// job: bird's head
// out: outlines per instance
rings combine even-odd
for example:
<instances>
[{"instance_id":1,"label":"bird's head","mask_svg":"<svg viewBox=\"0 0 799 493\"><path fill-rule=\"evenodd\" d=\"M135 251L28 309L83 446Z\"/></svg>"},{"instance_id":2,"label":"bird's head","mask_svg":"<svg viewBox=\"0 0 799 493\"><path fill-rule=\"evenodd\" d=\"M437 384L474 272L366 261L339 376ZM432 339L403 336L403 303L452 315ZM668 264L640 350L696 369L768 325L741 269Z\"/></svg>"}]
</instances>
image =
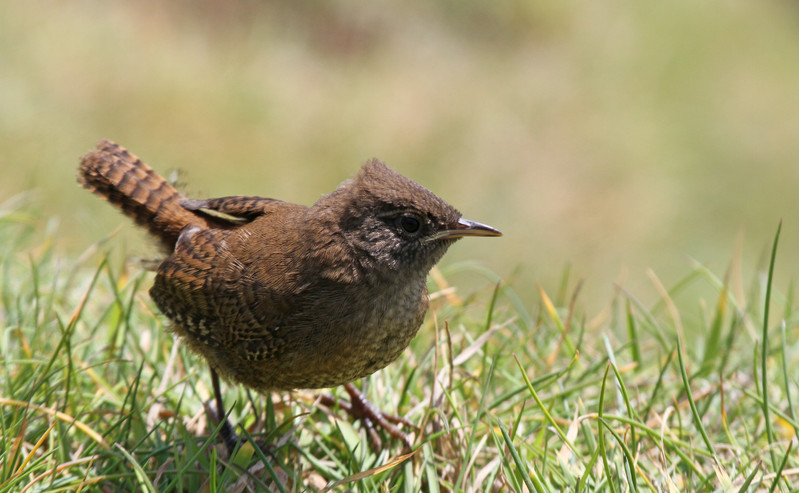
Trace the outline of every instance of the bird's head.
<instances>
[{"instance_id":1,"label":"bird's head","mask_svg":"<svg viewBox=\"0 0 799 493\"><path fill-rule=\"evenodd\" d=\"M384 274L417 273L426 276L431 267L441 258L451 244L458 239L467 236L502 236L499 231L489 226L461 218L461 213L426 188L392 170L376 158L367 162L353 179L345 182L335 191L315 204L314 208L324 209L326 216L337 221L339 230L349 244L370 264Z\"/></svg>"}]
</instances>

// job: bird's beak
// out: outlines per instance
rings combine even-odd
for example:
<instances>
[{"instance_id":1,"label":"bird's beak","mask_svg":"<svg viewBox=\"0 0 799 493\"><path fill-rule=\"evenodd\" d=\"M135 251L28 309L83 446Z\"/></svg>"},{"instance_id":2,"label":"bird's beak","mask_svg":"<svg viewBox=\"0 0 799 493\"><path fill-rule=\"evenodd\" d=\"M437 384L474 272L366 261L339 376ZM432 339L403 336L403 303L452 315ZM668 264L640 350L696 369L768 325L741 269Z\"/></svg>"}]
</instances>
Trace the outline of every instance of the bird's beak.
<instances>
[{"instance_id":1,"label":"bird's beak","mask_svg":"<svg viewBox=\"0 0 799 493\"><path fill-rule=\"evenodd\" d=\"M423 241L427 242L442 239L456 239L468 236L479 236L492 237L503 236L500 231L490 226L477 222L462 218L460 218L456 224L452 228L438 232L428 237Z\"/></svg>"}]
</instances>

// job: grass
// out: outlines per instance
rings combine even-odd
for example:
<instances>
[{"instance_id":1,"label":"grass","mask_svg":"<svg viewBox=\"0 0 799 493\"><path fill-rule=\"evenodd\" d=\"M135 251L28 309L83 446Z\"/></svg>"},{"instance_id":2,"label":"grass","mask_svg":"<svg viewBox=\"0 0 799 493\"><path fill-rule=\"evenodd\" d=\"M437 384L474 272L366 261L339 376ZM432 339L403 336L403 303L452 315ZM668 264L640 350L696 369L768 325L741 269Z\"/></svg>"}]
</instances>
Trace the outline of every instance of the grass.
<instances>
[{"instance_id":1,"label":"grass","mask_svg":"<svg viewBox=\"0 0 799 493\"><path fill-rule=\"evenodd\" d=\"M799 458L794 451L799 429L793 401L797 392L797 316L791 287L783 294L770 280L780 257L776 233L770 260L745 286L735 258L727 275L719 276L697 263L670 289L651 276L661 300L649 307L621 288L609 293L606 308L592 317L580 309L579 287L567 269L556 289L541 288L537 299L519 299L509 285L476 268L438 272L431 276L432 308L420 335L398 361L362 382L371 400L382 409L403 415L419 426L412 455L402 457L397 442L373 451L358 424L316 404L313 391L250 396L241 388L225 386L232 421L244 424L247 435L265 437L271 445L266 453L246 446L233 458L228 457L202 407L210 395L207 367L173 339L146 293L152 276L137 265L114 266L103 253L111 246L95 245L77 259L59 254L57 229L11 201L0 208L0 314L2 363L0 491L319 491L328 488L337 491L795 491L799 484ZM451 288L462 276L483 277L485 288L465 295ZM715 300L690 298L696 285L713 286Z\"/></svg>"}]
</instances>

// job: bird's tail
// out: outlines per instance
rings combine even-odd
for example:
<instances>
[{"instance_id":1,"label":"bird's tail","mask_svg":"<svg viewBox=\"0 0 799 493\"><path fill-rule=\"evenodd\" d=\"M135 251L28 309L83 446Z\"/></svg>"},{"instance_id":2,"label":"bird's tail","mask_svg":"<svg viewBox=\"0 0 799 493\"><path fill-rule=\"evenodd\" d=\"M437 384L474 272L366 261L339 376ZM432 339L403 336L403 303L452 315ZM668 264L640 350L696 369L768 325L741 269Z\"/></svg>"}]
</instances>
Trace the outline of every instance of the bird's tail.
<instances>
[{"instance_id":1,"label":"bird's tail","mask_svg":"<svg viewBox=\"0 0 799 493\"><path fill-rule=\"evenodd\" d=\"M78 181L83 187L104 198L117 207L160 240L163 245L169 249L173 248L181 231L187 226L194 225L207 228L207 219L181 206L179 201L184 198L177 189L136 156L112 141L102 140L98 144L96 149L83 156L78 171Z\"/></svg>"}]
</instances>

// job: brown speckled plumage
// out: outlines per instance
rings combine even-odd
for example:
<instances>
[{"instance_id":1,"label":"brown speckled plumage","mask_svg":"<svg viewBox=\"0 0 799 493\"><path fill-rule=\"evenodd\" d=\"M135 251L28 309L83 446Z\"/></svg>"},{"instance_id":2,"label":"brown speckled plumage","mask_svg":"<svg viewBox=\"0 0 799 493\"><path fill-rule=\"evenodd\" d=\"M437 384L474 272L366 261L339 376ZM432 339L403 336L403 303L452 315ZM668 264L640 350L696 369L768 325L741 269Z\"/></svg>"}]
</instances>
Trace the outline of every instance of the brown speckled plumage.
<instances>
[{"instance_id":1,"label":"brown speckled plumage","mask_svg":"<svg viewBox=\"0 0 799 493\"><path fill-rule=\"evenodd\" d=\"M80 184L114 204L157 237L170 254L159 267L150 293L161 311L174 323L174 331L224 377L258 390L328 387L346 383L370 374L393 361L416 335L428 306L425 282L428 272L457 238L468 235L495 236L499 233L489 227L461 219L460 213L422 186L394 172L376 159L366 163L358 175L309 207L261 197L227 197L205 200L189 200L126 149L110 141L101 141L96 150L83 157L79 172Z\"/></svg>"}]
</instances>

